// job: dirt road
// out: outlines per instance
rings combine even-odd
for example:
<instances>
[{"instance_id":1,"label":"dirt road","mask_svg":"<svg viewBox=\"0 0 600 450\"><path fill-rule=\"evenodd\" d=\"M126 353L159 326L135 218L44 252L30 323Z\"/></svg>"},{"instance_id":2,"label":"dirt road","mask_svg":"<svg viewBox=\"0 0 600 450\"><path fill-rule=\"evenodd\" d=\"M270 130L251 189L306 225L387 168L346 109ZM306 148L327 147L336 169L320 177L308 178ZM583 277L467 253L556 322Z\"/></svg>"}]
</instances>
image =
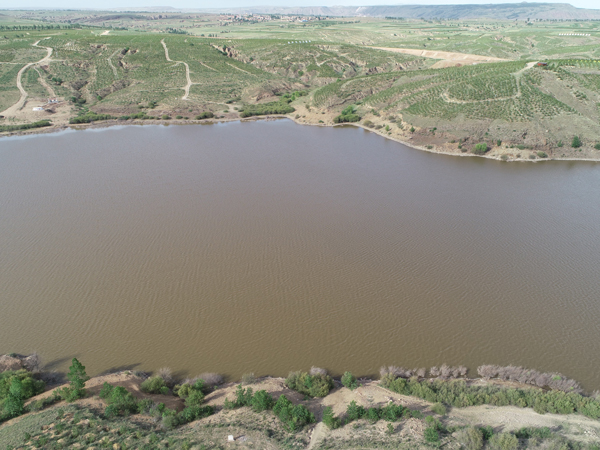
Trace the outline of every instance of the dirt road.
<instances>
[{"instance_id":1,"label":"dirt road","mask_svg":"<svg viewBox=\"0 0 600 450\"><path fill-rule=\"evenodd\" d=\"M17 87L20 92L20 99L13 105L2 112L0 112L0 115L7 117L11 117L16 115L16 113L24 107L28 95L22 85L21 79L24 72L32 66L41 64L48 61L52 55L53 49L50 47L43 47L38 45L41 40L39 40L33 44L31 44L35 47L45 48L47 51L47 55L39 61L26 64L17 74ZM42 40L49 39L51 37L47 37Z\"/></svg>"},{"instance_id":2,"label":"dirt road","mask_svg":"<svg viewBox=\"0 0 600 450\"><path fill-rule=\"evenodd\" d=\"M190 71L189 66L186 62L180 61L174 61L169 57L168 48L166 44L162 38L161 43L164 48L166 60L170 62L174 62L177 64L175 65L182 64L185 66L186 70L187 85L183 88L185 92L184 97L183 95L182 100L187 100L189 95L190 88L193 84L190 77Z\"/></svg>"}]
</instances>

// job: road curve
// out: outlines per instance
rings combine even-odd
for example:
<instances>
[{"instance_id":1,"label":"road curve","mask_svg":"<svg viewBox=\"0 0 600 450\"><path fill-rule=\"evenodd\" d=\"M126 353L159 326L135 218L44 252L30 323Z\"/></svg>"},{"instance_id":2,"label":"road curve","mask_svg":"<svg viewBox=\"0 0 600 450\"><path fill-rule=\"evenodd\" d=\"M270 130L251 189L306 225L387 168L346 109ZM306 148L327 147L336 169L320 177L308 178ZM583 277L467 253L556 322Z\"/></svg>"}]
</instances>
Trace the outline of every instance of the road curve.
<instances>
[{"instance_id":1,"label":"road curve","mask_svg":"<svg viewBox=\"0 0 600 450\"><path fill-rule=\"evenodd\" d=\"M13 105L7 109L0 113L0 115L6 116L14 116L18 111L22 109L24 105L28 95L24 89L22 85L21 80L23 74L29 67L40 64L49 60L54 50L50 47L37 46L41 40L39 40L31 45L35 47L45 48L47 51L47 55L39 61L26 64L23 68L20 69L17 75L17 87L20 92L20 99ZM50 37L45 37L44 39L50 39Z\"/></svg>"},{"instance_id":2,"label":"road curve","mask_svg":"<svg viewBox=\"0 0 600 450\"><path fill-rule=\"evenodd\" d=\"M180 61L174 61L169 57L168 48L166 44L162 38L161 43L164 48L166 60L170 62L175 62L177 66L177 64L183 64L186 69L186 73L187 83L185 87L183 88L185 93L181 100L187 100L189 95L190 88L193 84L190 77L190 71L189 66L186 62Z\"/></svg>"}]
</instances>

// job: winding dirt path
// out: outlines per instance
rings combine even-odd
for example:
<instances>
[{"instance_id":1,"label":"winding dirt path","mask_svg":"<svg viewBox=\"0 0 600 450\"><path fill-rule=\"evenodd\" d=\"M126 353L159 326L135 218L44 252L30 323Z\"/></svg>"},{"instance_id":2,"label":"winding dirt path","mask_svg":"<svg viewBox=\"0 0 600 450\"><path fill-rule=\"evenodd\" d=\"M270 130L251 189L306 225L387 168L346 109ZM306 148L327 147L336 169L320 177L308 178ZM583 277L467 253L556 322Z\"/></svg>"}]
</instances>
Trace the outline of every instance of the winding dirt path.
<instances>
[{"instance_id":1,"label":"winding dirt path","mask_svg":"<svg viewBox=\"0 0 600 450\"><path fill-rule=\"evenodd\" d=\"M47 55L39 61L28 63L24 67L20 69L17 75L17 87L20 92L20 99L13 105L2 112L0 112L0 115L7 116L14 116L20 110L24 107L28 95L22 85L21 79L24 72L32 66L41 64L49 60L54 50L50 47L37 46L41 40L51 39L48 37L37 41L32 46L41 48L45 48L47 51Z\"/></svg>"},{"instance_id":2,"label":"winding dirt path","mask_svg":"<svg viewBox=\"0 0 600 450\"><path fill-rule=\"evenodd\" d=\"M162 38L161 43L164 48L166 60L170 62L175 62L175 65L181 64L185 65L186 71L187 85L183 88L185 92L184 97L183 95L182 100L187 100L189 96L189 92L190 88L193 84L190 77L190 71L189 66L186 62L180 61L174 61L169 57L168 48L166 44Z\"/></svg>"},{"instance_id":3,"label":"winding dirt path","mask_svg":"<svg viewBox=\"0 0 600 450\"><path fill-rule=\"evenodd\" d=\"M57 97L52 87L48 84L46 80L43 76L39 71L37 67L34 67L39 76L38 80L42 86L46 89L50 97L54 98Z\"/></svg>"}]
</instances>

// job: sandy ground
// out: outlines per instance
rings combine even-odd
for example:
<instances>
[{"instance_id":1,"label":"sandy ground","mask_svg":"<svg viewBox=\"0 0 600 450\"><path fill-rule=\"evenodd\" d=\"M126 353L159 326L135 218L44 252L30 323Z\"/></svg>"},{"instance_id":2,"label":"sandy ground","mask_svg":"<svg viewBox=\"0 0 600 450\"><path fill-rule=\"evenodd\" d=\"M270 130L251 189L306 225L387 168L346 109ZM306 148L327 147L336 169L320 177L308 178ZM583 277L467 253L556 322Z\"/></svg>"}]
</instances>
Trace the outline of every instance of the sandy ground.
<instances>
[{"instance_id":1,"label":"sandy ground","mask_svg":"<svg viewBox=\"0 0 600 450\"><path fill-rule=\"evenodd\" d=\"M441 68L466 65L470 65L485 62L497 62L508 61L504 59L493 57L469 54L431 50L427 50L400 48L374 47L367 47L391 52L409 54L411 55L441 60L433 64L432 68Z\"/></svg>"}]
</instances>

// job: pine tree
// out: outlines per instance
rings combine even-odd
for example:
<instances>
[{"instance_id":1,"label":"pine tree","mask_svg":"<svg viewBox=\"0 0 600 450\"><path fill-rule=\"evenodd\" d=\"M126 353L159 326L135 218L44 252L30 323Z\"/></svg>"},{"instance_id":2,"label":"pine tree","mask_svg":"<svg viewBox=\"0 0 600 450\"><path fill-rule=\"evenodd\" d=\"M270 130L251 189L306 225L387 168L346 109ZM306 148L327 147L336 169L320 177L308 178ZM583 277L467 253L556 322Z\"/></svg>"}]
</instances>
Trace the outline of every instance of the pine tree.
<instances>
[{"instance_id":1,"label":"pine tree","mask_svg":"<svg viewBox=\"0 0 600 450\"><path fill-rule=\"evenodd\" d=\"M74 357L67 376L70 382L68 387L61 389L60 393L63 399L69 402L85 397L86 392L85 387L85 383L90 377L86 374L85 367Z\"/></svg>"}]
</instances>

